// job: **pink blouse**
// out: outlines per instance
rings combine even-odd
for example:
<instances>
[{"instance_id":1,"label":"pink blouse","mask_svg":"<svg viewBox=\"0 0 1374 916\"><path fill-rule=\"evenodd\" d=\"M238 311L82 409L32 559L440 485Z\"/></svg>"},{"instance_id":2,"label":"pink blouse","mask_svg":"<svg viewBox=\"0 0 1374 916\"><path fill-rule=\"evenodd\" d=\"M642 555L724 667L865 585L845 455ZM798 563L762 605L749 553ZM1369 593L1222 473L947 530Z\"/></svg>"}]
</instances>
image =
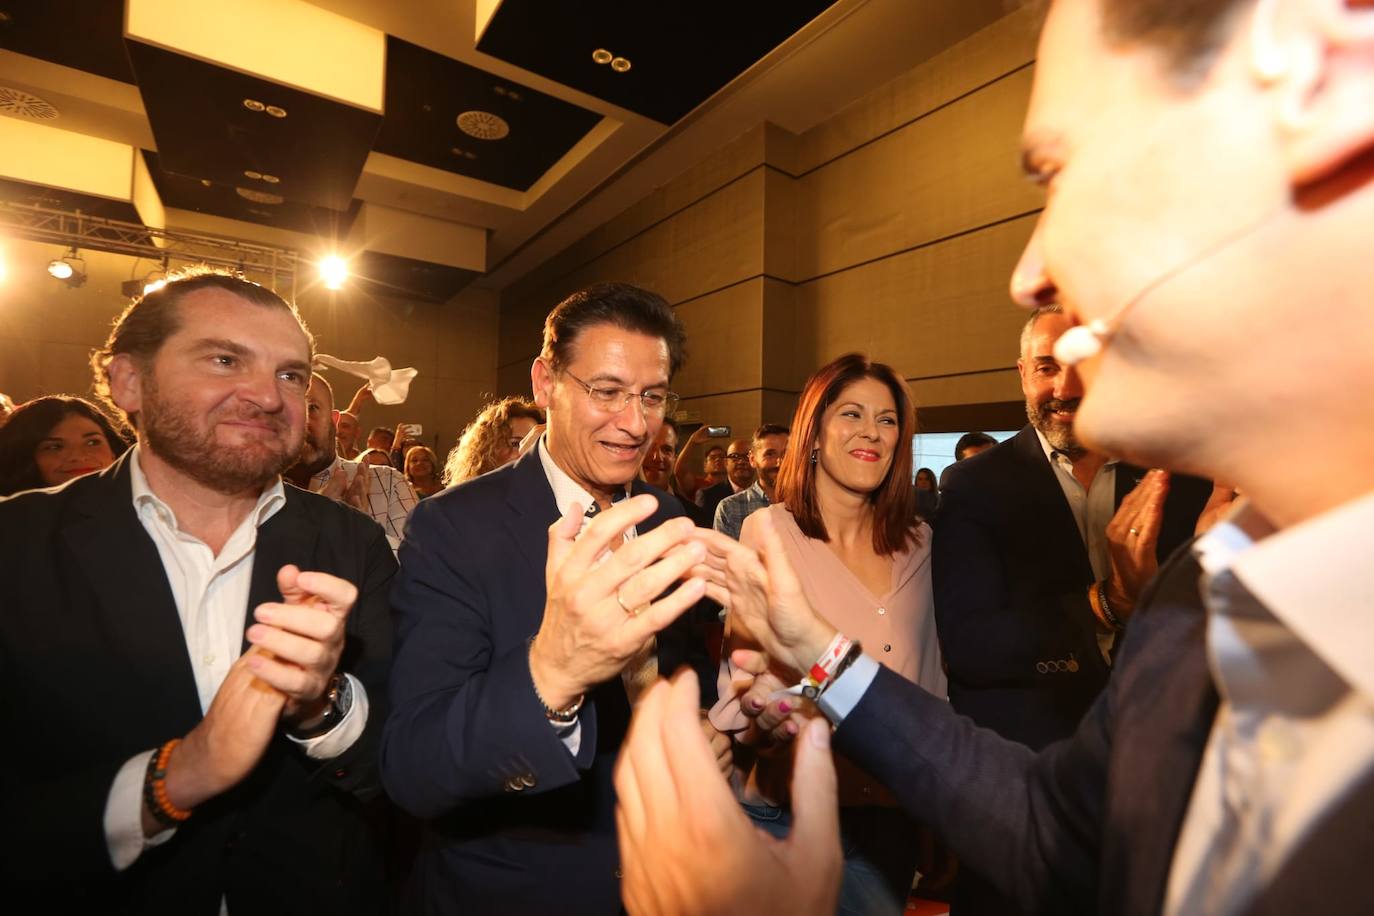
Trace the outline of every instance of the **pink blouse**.
<instances>
[{"instance_id":1,"label":"pink blouse","mask_svg":"<svg viewBox=\"0 0 1374 916\"><path fill-rule=\"evenodd\" d=\"M866 654L939 697L947 695L947 681L942 668L933 607L931 576L931 528L923 523L918 528L919 543L893 556L891 587L883 595L874 595L843 563L827 543L805 536L784 504L774 504L759 512L769 512L788 557L812 606L847 637L858 640ZM754 772L738 773L737 787L743 800L754 804L783 794L788 776L784 773L769 773L783 761L760 758ZM886 804L887 794L872 780L852 765L839 759L841 804ZM732 689L726 660L722 661L719 684L721 701L711 715L717 727L735 717L737 691ZM757 546L757 512L745 519L739 542L747 546ZM790 771L789 753L783 769Z\"/></svg>"}]
</instances>

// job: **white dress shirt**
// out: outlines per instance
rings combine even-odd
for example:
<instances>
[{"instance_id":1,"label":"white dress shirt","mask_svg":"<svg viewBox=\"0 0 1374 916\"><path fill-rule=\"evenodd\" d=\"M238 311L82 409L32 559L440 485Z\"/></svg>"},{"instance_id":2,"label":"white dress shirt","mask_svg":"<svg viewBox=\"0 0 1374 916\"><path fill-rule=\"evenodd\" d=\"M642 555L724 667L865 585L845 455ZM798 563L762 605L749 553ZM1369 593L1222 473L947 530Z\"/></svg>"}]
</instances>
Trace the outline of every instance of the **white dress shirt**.
<instances>
[{"instance_id":1,"label":"white dress shirt","mask_svg":"<svg viewBox=\"0 0 1374 916\"><path fill-rule=\"evenodd\" d=\"M1105 530L1116 512L1115 498L1118 459L1108 459L1097 472L1089 487L1085 488L1074 474L1072 462L1068 456L1052 447L1042 432L1036 430L1037 436L1073 515L1088 556L1095 580L1100 581L1109 578L1111 571L1110 549ZM1110 664L1110 655L1116 633L1097 633L1097 642L1104 659Z\"/></svg>"},{"instance_id":2,"label":"white dress shirt","mask_svg":"<svg viewBox=\"0 0 1374 916\"><path fill-rule=\"evenodd\" d=\"M346 485L351 485L359 472L367 474L367 484L364 492L367 502L369 515L382 526L394 554L398 551L410 513L419 500L404 474L392 467L366 464L337 456L333 462L310 479L309 491L318 493L327 483L335 469L342 467L346 475Z\"/></svg>"},{"instance_id":3,"label":"white dress shirt","mask_svg":"<svg viewBox=\"0 0 1374 916\"><path fill-rule=\"evenodd\" d=\"M1207 634L1209 663L1221 700L1173 860L1165 906L1167 916L1227 916L1254 901L1325 812L1341 804L1346 791L1374 770L1374 582L1368 574L1370 531L1374 529L1374 493L1280 533L1248 505L1243 505L1193 546L1204 571L1202 587L1209 614Z\"/></svg>"},{"instance_id":4,"label":"white dress shirt","mask_svg":"<svg viewBox=\"0 0 1374 916\"><path fill-rule=\"evenodd\" d=\"M155 543L180 617L202 711L207 711L222 682L241 653L258 528L279 511L287 499L280 478L264 489L256 504L216 556L204 542L180 530L173 510L153 492L141 467L140 447L135 445L130 458L132 500L141 523ZM111 860L116 870L128 868L146 848L165 842L176 831L167 830L145 839L142 826L143 784L149 759L154 749L135 755L120 768L111 787L104 814L104 828ZM352 705L338 725L325 734L305 741L293 738L311 758L326 759L339 755L357 740L367 722L367 694L362 684L348 674L353 694Z\"/></svg>"},{"instance_id":5,"label":"white dress shirt","mask_svg":"<svg viewBox=\"0 0 1374 916\"><path fill-rule=\"evenodd\" d=\"M596 502L595 498L558 466L548 452L546 436L542 436L535 445L544 472L555 497L555 502L560 516L566 515L575 502L584 511ZM580 748L580 718L569 724L551 723L570 752L575 756ZM624 532L624 541L632 540L637 534L637 529L632 526ZM578 538L586 531L590 520L585 516L578 533ZM603 562L610 555L607 551L597 562ZM626 485L627 496L630 488Z\"/></svg>"}]
</instances>

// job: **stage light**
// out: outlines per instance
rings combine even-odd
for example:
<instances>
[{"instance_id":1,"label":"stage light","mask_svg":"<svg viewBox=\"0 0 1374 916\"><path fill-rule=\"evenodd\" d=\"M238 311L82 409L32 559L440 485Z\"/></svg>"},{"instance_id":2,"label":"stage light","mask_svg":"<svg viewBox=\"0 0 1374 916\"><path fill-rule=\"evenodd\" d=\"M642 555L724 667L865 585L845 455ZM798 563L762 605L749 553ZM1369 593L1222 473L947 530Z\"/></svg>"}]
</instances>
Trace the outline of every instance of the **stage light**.
<instances>
[{"instance_id":1,"label":"stage light","mask_svg":"<svg viewBox=\"0 0 1374 916\"><path fill-rule=\"evenodd\" d=\"M83 259L79 256L77 249L73 247L66 255L50 262L46 268L49 275L63 282L72 288L78 288L86 283L86 267Z\"/></svg>"},{"instance_id":2,"label":"stage light","mask_svg":"<svg viewBox=\"0 0 1374 916\"><path fill-rule=\"evenodd\" d=\"M319 264L320 274L326 288L333 290L341 289L348 276L348 268L344 259L336 255L331 255L322 259Z\"/></svg>"}]
</instances>

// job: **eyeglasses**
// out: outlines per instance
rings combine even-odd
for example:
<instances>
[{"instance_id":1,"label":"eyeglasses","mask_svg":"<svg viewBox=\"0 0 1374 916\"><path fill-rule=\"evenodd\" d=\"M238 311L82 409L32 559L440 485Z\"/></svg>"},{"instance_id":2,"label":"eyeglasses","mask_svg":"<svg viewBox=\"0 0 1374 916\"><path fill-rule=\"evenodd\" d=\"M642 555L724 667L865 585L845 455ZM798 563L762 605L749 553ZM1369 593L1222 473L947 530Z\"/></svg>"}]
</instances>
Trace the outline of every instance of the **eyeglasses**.
<instances>
[{"instance_id":1,"label":"eyeglasses","mask_svg":"<svg viewBox=\"0 0 1374 916\"><path fill-rule=\"evenodd\" d=\"M638 398L646 415L653 416L663 416L673 412L679 402L679 396L671 392L646 391L639 393L620 387L600 387L591 385L565 369L563 373L579 384L586 392L593 406L608 413L620 413L633 399Z\"/></svg>"}]
</instances>

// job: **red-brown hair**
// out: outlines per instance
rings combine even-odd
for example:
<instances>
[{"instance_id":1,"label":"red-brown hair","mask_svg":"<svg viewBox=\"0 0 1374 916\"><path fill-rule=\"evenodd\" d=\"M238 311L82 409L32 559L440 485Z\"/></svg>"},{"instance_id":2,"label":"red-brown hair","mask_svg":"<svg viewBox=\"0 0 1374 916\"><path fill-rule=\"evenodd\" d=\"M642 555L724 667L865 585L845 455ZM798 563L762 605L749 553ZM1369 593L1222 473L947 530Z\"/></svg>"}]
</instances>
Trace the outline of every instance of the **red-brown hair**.
<instances>
[{"instance_id":1,"label":"red-brown hair","mask_svg":"<svg viewBox=\"0 0 1374 916\"><path fill-rule=\"evenodd\" d=\"M873 362L860 353L846 353L815 372L806 382L791 426L793 446L783 455L775 490L804 535L825 542L829 540L816 496L816 466L810 459L820 437L823 414L849 384L869 377L889 387L898 413L898 437L891 465L882 483L869 497L874 507L873 546L879 556L889 556L918 541L915 514L915 493L912 483L912 460L911 441L916 429L915 407L907 384L889 365Z\"/></svg>"}]
</instances>

